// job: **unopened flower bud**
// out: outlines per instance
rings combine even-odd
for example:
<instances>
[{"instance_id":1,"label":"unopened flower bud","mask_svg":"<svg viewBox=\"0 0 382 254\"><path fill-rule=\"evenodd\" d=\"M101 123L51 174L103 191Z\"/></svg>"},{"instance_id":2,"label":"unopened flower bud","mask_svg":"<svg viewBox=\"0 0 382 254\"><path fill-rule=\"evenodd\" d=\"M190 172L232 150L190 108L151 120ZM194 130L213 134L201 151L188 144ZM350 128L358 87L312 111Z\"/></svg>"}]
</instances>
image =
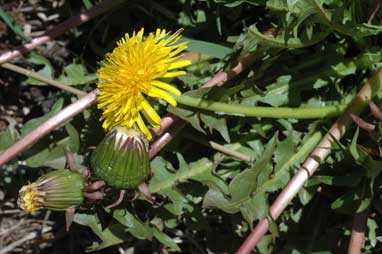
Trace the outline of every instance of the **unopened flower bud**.
<instances>
[{"instance_id":1,"label":"unopened flower bud","mask_svg":"<svg viewBox=\"0 0 382 254\"><path fill-rule=\"evenodd\" d=\"M95 149L91 157L91 161L92 169L97 177L103 180L110 186L121 189L128 188L134 188L145 181L150 175L150 169L148 153L148 141L139 130L131 129L119 126L112 129Z\"/></svg>"},{"instance_id":2,"label":"unopened flower bud","mask_svg":"<svg viewBox=\"0 0 382 254\"><path fill-rule=\"evenodd\" d=\"M81 174L65 169L53 171L42 176L32 183L24 186L20 189L18 202L20 207L27 212L33 212L42 209L54 210L59 211L79 205L82 203L84 198L83 193L85 182Z\"/></svg>"}]
</instances>

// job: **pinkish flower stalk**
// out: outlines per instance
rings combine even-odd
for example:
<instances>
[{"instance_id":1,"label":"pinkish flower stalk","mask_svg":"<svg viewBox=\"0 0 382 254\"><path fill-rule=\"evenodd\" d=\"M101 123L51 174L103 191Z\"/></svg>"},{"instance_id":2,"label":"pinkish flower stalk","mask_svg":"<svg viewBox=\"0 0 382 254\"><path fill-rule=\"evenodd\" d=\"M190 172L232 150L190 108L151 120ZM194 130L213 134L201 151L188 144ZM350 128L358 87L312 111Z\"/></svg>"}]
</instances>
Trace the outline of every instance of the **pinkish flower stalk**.
<instances>
[{"instance_id":1,"label":"pinkish flower stalk","mask_svg":"<svg viewBox=\"0 0 382 254\"><path fill-rule=\"evenodd\" d=\"M289 182L276 199L270 208L270 213L273 219L276 220L295 196L309 178L312 176L319 166L331 152L331 148L336 144L336 140L340 140L347 128L352 122L351 114L357 115L367 106L369 101L382 89L381 70L379 70L363 87L359 92L345 113L336 121L328 132L306 160L295 175ZM239 254L249 254L255 248L257 244L267 232L269 227L268 219L263 218L256 226L240 247L236 253Z\"/></svg>"},{"instance_id":2,"label":"pinkish flower stalk","mask_svg":"<svg viewBox=\"0 0 382 254\"><path fill-rule=\"evenodd\" d=\"M53 130L58 126L81 112L95 103L98 90L95 90L65 108L47 120L38 127L6 150L0 154L0 167L12 159L19 153L38 141L41 138ZM151 130L155 136L161 136L150 146L149 155L151 159L154 156L166 145L172 140L175 136L184 126L185 122L171 114L167 114L162 121L160 130ZM253 61L253 56L246 56L238 65L233 68L235 73L238 74L242 71L250 66ZM201 87L206 87L207 84L213 84L217 85L221 83L216 77L213 77L214 82L208 82ZM231 78L234 76L228 75L229 76L221 75L221 72L217 74L227 82L226 76ZM174 125L172 132L165 132L171 125Z\"/></svg>"},{"instance_id":3,"label":"pinkish flower stalk","mask_svg":"<svg viewBox=\"0 0 382 254\"><path fill-rule=\"evenodd\" d=\"M162 135L171 125L176 124L176 122L181 121L178 117L170 113L169 113L162 117L160 127L159 129L150 128L150 131L154 137L158 137Z\"/></svg>"},{"instance_id":4,"label":"pinkish flower stalk","mask_svg":"<svg viewBox=\"0 0 382 254\"><path fill-rule=\"evenodd\" d=\"M7 149L0 154L0 167L6 163L15 157L20 153L31 145L35 143L44 136L66 121L70 119L92 105L95 104L97 96L98 90L94 90L94 91L90 93L73 103L66 107L58 113L53 116L47 120L35 129L22 138L17 142Z\"/></svg>"},{"instance_id":5,"label":"pinkish flower stalk","mask_svg":"<svg viewBox=\"0 0 382 254\"><path fill-rule=\"evenodd\" d=\"M149 158L151 159L164 147L173 139L186 124L186 122L181 120L179 120L176 126L174 126L168 131L163 133L155 142L150 145L149 154Z\"/></svg>"},{"instance_id":6,"label":"pinkish flower stalk","mask_svg":"<svg viewBox=\"0 0 382 254\"><path fill-rule=\"evenodd\" d=\"M254 63L255 59L253 55L251 54L246 54L240 61L236 66L229 70L230 71L224 72L222 71L216 74L213 78L203 85L204 89L205 88L216 86L222 86L223 84L239 74L244 70L245 70Z\"/></svg>"},{"instance_id":7,"label":"pinkish flower stalk","mask_svg":"<svg viewBox=\"0 0 382 254\"><path fill-rule=\"evenodd\" d=\"M351 234L348 249L348 254L362 254L362 249L365 237L365 233L367 228L367 223L369 212L369 208L360 213L355 213L353 220L353 222Z\"/></svg>"},{"instance_id":8,"label":"pinkish flower stalk","mask_svg":"<svg viewBox=\"0 0 382 254\"><path fill-rule=\"evenodd\" d=\"M117 5L124 2L123 0L106 0L84 12L72 17L69 19L59 24L51 30L47 31L44 35L34 38L30 41L24 44L17 47L13 50L7 51L0 55L0 65L23 54L32 50L38 46L48 42L49 41L69 30L88 21L97 16L108 11Z\"/></svg>"}]
</instances>

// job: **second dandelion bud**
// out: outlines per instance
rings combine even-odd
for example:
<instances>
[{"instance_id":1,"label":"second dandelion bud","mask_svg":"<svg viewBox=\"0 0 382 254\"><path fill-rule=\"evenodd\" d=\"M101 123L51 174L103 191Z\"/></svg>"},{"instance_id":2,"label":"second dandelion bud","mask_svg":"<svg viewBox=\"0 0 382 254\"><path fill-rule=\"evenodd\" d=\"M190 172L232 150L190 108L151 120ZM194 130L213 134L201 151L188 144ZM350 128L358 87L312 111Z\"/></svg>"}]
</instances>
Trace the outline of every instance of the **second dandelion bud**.
<instances>
[{"instance_id":1,"label":"second dandelion bud","mask_svg":"<svg viewBox=\"0 0 382 254\"><path fill-rule=\"evenodd\" d=\"M20 189L18 202L20 207L27 212L34 212L43 209L62 211L72 207L80 206L84 199L83 190L85 185L85 181L79 172L73 172L67 169L62 169L53 171L42 176L35 182L24 186Z\"/></svg>"},{"instance_id":2,"label":"second dandelion bud","mask_svg":"<svg viewBox=\"0 0 382 254\"><path fill-rule=\"evenodd\" d=\"M181 93L177 88L165 82L164 79L180 76L186 73L177 69L187 66L191 63L189 60L178 60L180 53L187 48L186 43L176 43L180 38L181 29L172 34L163 29L157 29L155 33L151 33L145 38L143 28L138 32L131 35L126 34L124 38L117 42L117 46L112 52L107 54L103 62L103 66L98 70L99 81L97 86L100 91L98 98L98 108L103 110L102 118L104 129L109 130L116 126L121 126L131 128L138 129L150 140L152 136L146 124L158 129L160 125L161 118L152 107L148 101L146 96L161 99L176 107L176 101L171 94L180 95Z\"/></svg>"}]
</instances>

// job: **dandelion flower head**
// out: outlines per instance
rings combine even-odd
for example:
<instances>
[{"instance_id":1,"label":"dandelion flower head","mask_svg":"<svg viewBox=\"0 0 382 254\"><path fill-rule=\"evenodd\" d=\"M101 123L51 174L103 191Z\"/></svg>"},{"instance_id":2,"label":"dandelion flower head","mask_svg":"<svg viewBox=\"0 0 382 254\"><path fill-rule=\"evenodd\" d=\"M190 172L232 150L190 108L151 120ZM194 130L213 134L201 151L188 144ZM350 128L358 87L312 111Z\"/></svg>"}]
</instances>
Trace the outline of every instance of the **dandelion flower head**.
<instances>
[{"instance_id":1,"label":"dandelion flower head","mask_svg":"<svg viewBox=\"0 0 382 254\"><path fill-rule=\"evenodd\" d=\"M83 202L84 197L83 192L85 182L81 174L65 169L60 169L48 173L42 176L32 183L23 186L19 191L18 205L26 212L33 212L42 209L46 209L58 211L79 205Z\"/></svg>"},{"instance_id":2,"label":"dandelion flower head","mask_svg":"<svg viewBox=\"0 0 382 254\"><path fill-rule=\"evenodd\" d=\"M39 210L43 207L44 200L43 196L44 197L45 193L38 190L36 185L37 184L33 183L22 187L19 192L19 197L18 202L20 207L25 211L29 212L33 212Z\"/></svg>"},{"instance_id":3,"label":"dandelion flower head","mask_svg":"<svg viewBox=\"0 0 382 254\"><path fill-rule=\"evenodd\" d=\"M178 60L180 53L187 48L186 43L182 43L174 44L179 40L181 29L172 34L163 29L158 29L145 37L143 27L138 33L134 32L130 37L127 33L124 38L117 42L117 46L111 53L107 53L103 62L103 66L99 69L98 73L99 81L97 85L100 91L98 98L98 108L102 109L103 113L101 117L103 121L103 128L109 130L116 126L123 126L138 129L150 140L152 136L146 125L146 122L155 128L159 130L161 118L148 102L146 96L161 99L176 107L176 101L171 94L180 95L181 93L177 88L165 82L164 79L176 77L185 74L185 71L177 70L190 64L190 60Z\"/></svg>"}]
</instances>

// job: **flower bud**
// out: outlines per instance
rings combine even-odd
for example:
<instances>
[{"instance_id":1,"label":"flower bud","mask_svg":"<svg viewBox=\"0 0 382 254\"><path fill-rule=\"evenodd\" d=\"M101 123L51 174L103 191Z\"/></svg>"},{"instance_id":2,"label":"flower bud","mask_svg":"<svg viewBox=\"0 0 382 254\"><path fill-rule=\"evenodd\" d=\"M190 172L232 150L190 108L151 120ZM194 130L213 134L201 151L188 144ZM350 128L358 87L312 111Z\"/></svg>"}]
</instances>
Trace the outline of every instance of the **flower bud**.
<instances>
[{"instance_id":1,"label":"flower bud","mask_svg":"<svg viewBox=\"0 0 382 254\"><path fill-rule=\"evenodd\" d=\"M91 157L91 163L92 169L96 176L105 181L110 186L121 189L128 188L134 188L145 181L150 175L150 169L148 153L148 142L141 132L137 130L119 126L112 129L95 149Z\"/></svg>"},{"instance_id":2,"label":"flower bud","mask_svg":"<svg viewBox=\"0 0 382 254\"><path fill-rule=\"evenodd\" d=\"M84 198L83 193L85 182L81 174L65 169L60 170L56 170L46 174L37 179L37 181L22 187L19 192L18 204L25 212L33 212L42 209L54 210L59 211L79 205L82 203Z\"/></svg>"}]
</instances>

